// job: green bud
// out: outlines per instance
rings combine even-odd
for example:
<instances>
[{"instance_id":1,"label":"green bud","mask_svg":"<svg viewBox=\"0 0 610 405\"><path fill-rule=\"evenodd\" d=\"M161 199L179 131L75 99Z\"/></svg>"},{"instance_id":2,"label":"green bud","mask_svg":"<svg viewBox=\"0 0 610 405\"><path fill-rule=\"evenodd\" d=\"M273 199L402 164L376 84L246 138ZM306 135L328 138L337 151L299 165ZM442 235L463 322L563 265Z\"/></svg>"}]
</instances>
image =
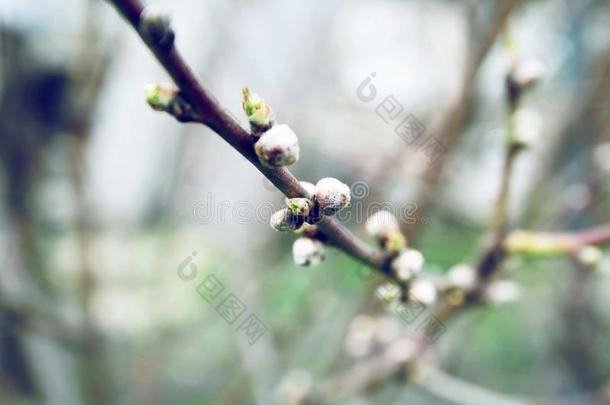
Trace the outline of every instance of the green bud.
<instances>
[{"instance_id":1,"label":"green bud","mask_svg":"<svg viewBox=\"0 0 610 405\"><path fill-rule=\"evenodd\" d=\"M149 84L144 87L144 92L147 103L154 109L158 111L168 111L172 102L176 99L178 93L178 89L170 85Z\"/></svg>"},{"instance_id":2,"label":"green bud","mask_svg":"<svg viewBox=\"0 0 610 405\"><path fill-rule=\"evenodd\" d=\"M148 103L154 110L166 112L175 117L178 121L183 122L200 121L200 118L187 101L182 97L180 92L178 89L171 85L147 84L144 89L145 98Z\"/></svg>"},{"instance_id":3,"label":"green bud","mask_svg":"<svg viewBox=\"0 0 610 405\"><path fill-rule=\"evenodd\" d=\"M259 95L251 91L248 87L244 87L242 91L244 98L243 97L242 107L250 123L253 133L253 135L257 137L272 127L274 122L273 111Z\"/></svg>"},{"instance_id":4,"label":"green bud","mask_svg":"<svg viewBox=\"0 0 610 405\"><path fill-rule=\"evenodd\" d=\"M292 198L287 200L287 205L293 214L299 216L308 216L313 205L312 201L306 198Z\"/></svg>"}]
</instances>

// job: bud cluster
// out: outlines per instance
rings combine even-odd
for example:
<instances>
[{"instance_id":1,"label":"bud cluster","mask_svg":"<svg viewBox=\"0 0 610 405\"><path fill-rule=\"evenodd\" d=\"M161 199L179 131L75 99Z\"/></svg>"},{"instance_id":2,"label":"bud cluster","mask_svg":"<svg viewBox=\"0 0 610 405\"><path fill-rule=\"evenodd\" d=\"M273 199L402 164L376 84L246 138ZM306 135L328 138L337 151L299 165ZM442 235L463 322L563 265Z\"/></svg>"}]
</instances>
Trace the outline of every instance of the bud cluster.
<instances>
[{"instance_id":1,"label":"bud cluster","mask_svg":"<svg viewBox=\"0 0 610 405\"><path fill-rule=\"evenodd\" d=\"M383 249L390 254L396 254L405 248L407 243L406 239L400 230L398 222L394 215L390 212L385 210L380 210L368 218L365 227L367 233L375 238Z\"/></svg>"},{"instance_id":2,"label":"bud cluster","mask_svg":"<svg viewBox=\"0 0 610 405\"><path fill-rule=\"evenodd\" d=\"M289 126L284 124L279 125L275 125L274 115L270 106L257 94L251 91L248 87L243 87L242 92L243 96L242 107L249 121L252 135L256 140L254 147L260 162L265 166L274 168L292 165L298 161L300 151L298 138Z\"/></svg>"},{"instance_id":3,"label":"bud cluster","mask_svg":"<svg viewBox=\"0 0 610 405\"><path fill-rule=\"evenodd\" d=\"M428 280L416 278L417 274L421 272L425 261L423 255L418 250L407 247L407 240L401 232L398 221L392 213L386 210L380 210L369 217L365 225L366 230L368 234L375 238L381 247L390 257L390 268L395 278L400 284L401 293L400 296L405 300L410 298L427 305L431 305L436 301L437 293L435 285ZM380 299L387 301L389 298L385 296Z\"/></svg>"},{"instance_id":4,"label":"bud cluster","mask_svg":"<svg viewBox=\"0 0 610 405\"><path fill-rule=\"evenodd\" d=\"M306 266L319 264L324 258L324 245L316 225L321 219L321 214L332 215L348 205L350 201L350 188L334 178L323 178L315 185L308 182L299 182L305 191L305 196L285 199L286 207L272 215L270 222L273 229L280 231L293 231L300 236L293 244L293 257L296 264Z\"/></svg>"}]
</instances>

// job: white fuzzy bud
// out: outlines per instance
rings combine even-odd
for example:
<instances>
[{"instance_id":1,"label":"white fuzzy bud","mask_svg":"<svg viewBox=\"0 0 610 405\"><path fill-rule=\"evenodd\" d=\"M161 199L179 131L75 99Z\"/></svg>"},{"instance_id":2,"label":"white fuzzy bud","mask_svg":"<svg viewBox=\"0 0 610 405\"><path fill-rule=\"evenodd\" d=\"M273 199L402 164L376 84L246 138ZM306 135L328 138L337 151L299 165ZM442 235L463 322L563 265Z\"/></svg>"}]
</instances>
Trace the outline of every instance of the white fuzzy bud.
<instances>
[{"instance_id":1,"label":"white fuzzy bud","mask_svg":"<svg viewBox=\"0 0 610 405\"><path fill-rule=\"evenodd\" d=\"M412 249L405 249L399 253L399 255L392 261L391 266L398 279L402 281L409 281L416 273L420 272L424 264L424 257L418 250Z\"/></svg>"},{"instance_id":2,"label":"white fuzzy bud","mask_svg":"<svg viewBox=\"0 0 610 405\"><path fill-rule=\"evenodd\" d=\"M546 70L544 63L538 59L529 59L521 62L516 65L511 72L511 80L518 86L523 89L525 89L537 83L543 76Z\"/></svg>"},{"instance_id":3,"label":"white fuzzy bud","mask_svg":"<svg viewBox=\"0 0 610 405\"><path fill-rule=\"evenodd\" d=\"M417 301L429 306L434 304L437 299L437 291L434 283L428 280L420 279L415 279L410 288L410 295Z\"/></svg>"},{"instance_id":4,"label":"white fuzzy bud","mask_svg":"<svg viewBox=\"0 0 610 405\"><path fill-rule=\"evenodd\" d=\"M471 266L463 264L459 264L450 268L447 274L447 279L450 286L466 290L470 290L474 287L476 280L476 275L475 271Z\"/></svg>"},{"instance_id":5,"label":"white fuzzy bud","mask_svg":"<svg viewBox=\"0 0 610 405\"><path fill-rule=\"evenodd\" d=\"M273 229L284 232L294 230L300 227L302 223L302 220L292 214L288 208L284 208L274 213L270 218L270 224Z\"/></svg>"},{"instance_id":6,"label":"white fuzzy bud","mask_svg":"<svg viewBox=\"0 0 610 405\"><path fill-rule=\"evenodd\" d=\"M515 302L521 295L521 288L514 282L506 280L499 280L495 281L489 285L485 293L485 297L486 301L492 304L496 305L500 305Z\"/></svg>"},{"instance_id":7,"label":"white fuzzy bud","mask_svg":"<svg viewBox=\"0 0 610 405\"><path fill-rule=\"evenodd\" d=\"M285 124L274 126L262 135L255 144L255 151L261 163L269 167L278 167L291 165L298 161L299 157L299 143L296 134Z\"/></svg>"},{"instance_id":8,"label":"white fuzzy bud","mask_svg":"<svg viewBox=\"0 0 610 405\"><path fill-rule=\"evenodd\" d=\"M323 214L328 215L334 215L335 213L349 205L351 199L350 188L345 184L334 178L327 177L319 180L315 186L315 191L314 196L315 200L321 207Z\"/></svg>"},{"instance_id":9,"label":"white fuzzy bud","mask_svg":"<svg viewBox=\"0 0 610 405\"><path fill-rule=\"evenodd\" d=\"M390 212L386 210L381 210L370 216L366 222L365 227L368 234L376 238L381 238L386 236L390 233L399 231L399 225L397 220L395 216Z\"/></svg>"},{"instance_id":10,"label":"white fuzzy bud","mask_svg":"<svg viewBox=\"0 0 610 405\"><path fill-rule=\"evenodd\" d=\"M293 244L292 251L295 264L302 266L315 266L321 263L325 256L325 250L324 246L320 241L306 237L299 237Z\"/></svg>"},{"instance_id":11,"label":"white fuzzy bud","mask_svg":"<svg viewBox=\"0 0 610 405\"><path fill-rule=\"evenodd\" d=\"M601 250L596 246L587 246L581 249L580 249L577 255L577 260L581 263L586 267L592 268L597 266L601 263L603 258L603 254Z\"/></svg>"}]
</instances>

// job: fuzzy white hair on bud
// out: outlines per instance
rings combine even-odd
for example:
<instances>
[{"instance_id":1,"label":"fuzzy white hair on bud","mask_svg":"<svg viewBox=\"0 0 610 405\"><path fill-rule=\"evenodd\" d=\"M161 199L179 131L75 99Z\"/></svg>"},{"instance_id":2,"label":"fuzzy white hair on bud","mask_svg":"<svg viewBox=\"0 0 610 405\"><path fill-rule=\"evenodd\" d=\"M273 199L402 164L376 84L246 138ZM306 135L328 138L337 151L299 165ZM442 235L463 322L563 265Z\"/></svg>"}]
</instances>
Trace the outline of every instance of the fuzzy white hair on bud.
<instances>
[{"instance_id":1,"label":"fuzzy white hair on bud","mask_svg":"<svg viewBox=\"0 0 610 405\"><path fill-rule=\"evenodd\" d=\"M302 225L302 221L298 217L294 216L288 208L284 208L271 215L270 220L270 226L274 229L278 231L283 232L294 230L298 228Z\"/></svg>"},{"instance_id":2,"label":"fuzzy white hair on bud","mask_svg":"<svg viewBox=\"0 0 610 405\"><path fill-rule=\"evenodd\" d=\"M546 68L543 62L538 59L528 59L518 63L512 70L511 75L513 82L523 89L530 87L538 82L545 74Z\"/></svg>"},{"instance_id":3,"label":"fuzzy white hair on bud","mask_svg":"<svg viewBox=\"0 0 610 405\"><path fill-rule=\"evenodd\" d=\"M603 254L601 250L596 246L586 246L578 251L577 256L578 261L586 267L591 268L598 266L601 262L603 258Z\"/></svg>"},{"instance_id":4,"label":"fuzzy white hair on bud","mask_svg":"<svg viewBox=\"0 0 610 405\"><path fill-rule=\"evenodd\" d=\"M391 262L391 267L399 280L404 281L410 280L415 274L420 272L423 267L425 261L423 255L418 250L412 249L405 249L399 253L399 255Z\"/></svg>"},{"instance_id":5,"label":"fuzzy white hair on bud","mask_svg":"<svg viewBox=\"0 0 610 405\"><path fill-rule=\"evenodd\" d=\"M393 232L399 231L399 225L397 220L393 213L386 210L380 210L372 215L368 218L365 224L365 228L368 234L376 238L384 237Z\"/></svg>"},{"instance_id":6,"label":"fuzzy white hair on bud","mask_svg":"<svg viewBox=\"0 0 610 405\"><path fill-rule=\"evenodd\" d=\"M469 290L473 288L475 284L476 280L476 273L474 269L470 266L465 264L459 264L450 268L447 273L447 278L448 282L451 287L459 288L465 290Z\"/></svg>"},{"instance_id":7,"label":"fuzzy white hair on bud","mask_svg":"<svg viewBox=\"0 0 610 405\"><path fill-rule=\"evenodd\" d=\"M345 184L334 178L328 177L319 180L315 186L314 200L319 204L323 214L328 215L334 215L335 213L349 205L351 198L350 188Z\"/></svg>"},{"instance_id":8,"label":"fuzzy white hair on bud","mask_svg":"<svg viewBox=\"0 0 610 405\"><path fill-rule=\"evenodd\" d=\"M306 237L300 237L294 241L292 249L293 257L295 264L302 266L315 266L321 263L325 256L325 249L323 243L317 240Z\"/></svg>"},{"instance_id":9,"label":"fuzzy white hair on bud","mask_svg":"<svg viewBox=\"0 0 610 405\"><path fill-rule=\"evenodd\" d=\"M501 305L511 303L517 301L521 295L521 289L517 283L506 280L498 280L489 285L485 293L485 298L487 302L496 305Z\"/></svg>"},{"instance_id":10,"label":"fuzzy white hair on bud","mask_svg":"<svg viewBox=\"0 0 610 405\"><path fill-rule=\"evenodd\" d=\"M413 281L409 291L411 296L417 301L429 306L433 305L437 299L437 290L433 282L420 278Z\"/></svg>"},{"instance_id":11,"label":"fuzzy white hair on bud","mask_svg":"<svg viewBox=\"0 0 610 405\"><path fill-rule=\"evenodd\" d=\"M255 150L260 162L264 165L270 167L279 167L291 165L298 161L300 152L298 138L288 125L282 124L274 126L262 135L255 144Z\"/></svg>"}]
</instances>

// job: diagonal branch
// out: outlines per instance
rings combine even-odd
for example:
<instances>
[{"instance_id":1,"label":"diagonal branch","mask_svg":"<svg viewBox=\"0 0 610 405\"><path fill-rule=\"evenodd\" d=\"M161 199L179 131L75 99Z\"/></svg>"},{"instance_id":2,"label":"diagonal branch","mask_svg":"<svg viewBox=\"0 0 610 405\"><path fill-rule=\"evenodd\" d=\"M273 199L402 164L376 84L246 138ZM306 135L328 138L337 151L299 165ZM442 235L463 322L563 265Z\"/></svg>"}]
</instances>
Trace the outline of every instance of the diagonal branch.
<instances>
[{"instance_id":1,"label":"diagonal branch","mask_svg":"<svg viewBox=\"0 0 610 405\"><path fill-rule=\"evenodd\" d=\"M203 123L219 135L251 163L284 194L288 197L298 197L307 195L306 191L299 183L295 176L286 168L269 168L262 165L255 154L252 137L234 120L228 115L215 99L197 80L192 71L173 44L163 44L148 40L139 28L141 15L144 8L143 4L138 0L107 0L112 3L138 33L176 84L186 100L195 110ZM390 275L385 255L358 238L345 227L326 215L318 225L323 234L328 238L328 242L358 260L378 270L386 275Z\"/></svg>"}]
</instances>

